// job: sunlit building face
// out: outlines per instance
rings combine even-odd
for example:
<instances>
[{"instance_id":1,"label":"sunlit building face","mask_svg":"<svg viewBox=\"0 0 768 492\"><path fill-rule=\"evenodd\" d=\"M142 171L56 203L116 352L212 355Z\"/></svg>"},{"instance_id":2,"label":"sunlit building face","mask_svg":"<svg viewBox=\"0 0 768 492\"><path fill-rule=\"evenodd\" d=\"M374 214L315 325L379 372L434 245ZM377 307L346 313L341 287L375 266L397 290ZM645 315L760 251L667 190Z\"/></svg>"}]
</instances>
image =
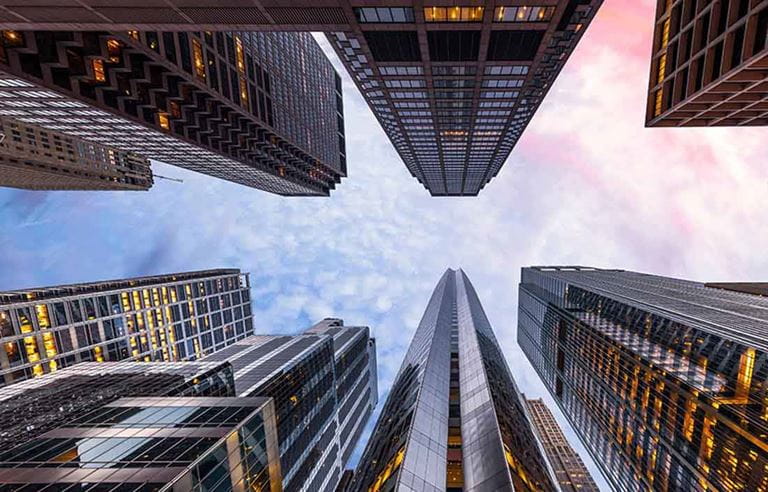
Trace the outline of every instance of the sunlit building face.
<instances>
[{"instance_id":1,"label":"sunlit building face","mask_svg":"<svg viewBox=\"0 0 768 492\"><path fill-rule=\"evenodd\" d=\"M765 391L768 368L766 336L768 332L768 298L725 284L722 289L711 285L625 271L570 267L525 267L520 287L518 340L522 348L610 483L619 490L765 490L768 485L768 402Z\"/></svg>"}]
</instances>

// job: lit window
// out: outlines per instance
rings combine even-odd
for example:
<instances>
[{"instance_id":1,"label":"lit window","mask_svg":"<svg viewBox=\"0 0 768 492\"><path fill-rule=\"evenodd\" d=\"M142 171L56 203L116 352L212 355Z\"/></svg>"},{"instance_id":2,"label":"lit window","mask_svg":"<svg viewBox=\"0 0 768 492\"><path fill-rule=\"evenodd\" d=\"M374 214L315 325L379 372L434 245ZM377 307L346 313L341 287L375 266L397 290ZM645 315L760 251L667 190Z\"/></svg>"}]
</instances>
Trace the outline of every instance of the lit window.
<instances>
[{"instance_id":1,"label":"lit window","mask_svg":"<svg viewBox=\"0 0 768 492\"><path fill-rule=\"evenodd\" d=\"M99 82L105 82L106 78L103 63L103 61L99 59L92 59L92 66L94 74L94 79Z\"/></svg>"},{"instance_id":2,"label":"lit window","mask_svg":"<svg viewBox=\"0 0 768 492\"><path fill-rule=\"evenodd\" d=\"M509 7L496 7L494 14L494 21L499 22L543 22L551 20L556 7L540 6L511 6Z\"/></svg>"},{"instance_id":3,"label":"lit window","mask_svg":"<svg viewBox=\"0 0 768 492\"><path fill-rule=\"evenodd\" d=\"M242 73L245 71L245 63L243 46L242 41L238 36L234 36L235 41L236 61L238 70Z\"/></svg>"},{"instance_id":4,"label":"lit window","mask_svg":"<svg viewBox=\"0 0 768 492\"><path fill-rule=\"evenodd\" d=\"M192 40L193 56L195 72L198 77L202 79L206 79L206 73L204 60L202 47L199 41L193 38Z\"/></svg>"},{"instance_id":5,"label":"lit window","mask_svg":"<svg viewBox=\"0 0 768 492\"><path fill-rule=\"evenodd\" d=\"M484 7L456 7L425 7L424 12L425 22L481 22L483 17Z\"/></svg>"},{"instance_id":6,"label":"lit window","mask_svg":"<svg viewBox=\"0 0 768 492\"><path fill-rule=\"evenodd\" d=\"M164 129L165 130L169 130L170 128L170 123L169 118L167 113L158 113L158 119L160 127Z\"/></svg>"}]
</instances>

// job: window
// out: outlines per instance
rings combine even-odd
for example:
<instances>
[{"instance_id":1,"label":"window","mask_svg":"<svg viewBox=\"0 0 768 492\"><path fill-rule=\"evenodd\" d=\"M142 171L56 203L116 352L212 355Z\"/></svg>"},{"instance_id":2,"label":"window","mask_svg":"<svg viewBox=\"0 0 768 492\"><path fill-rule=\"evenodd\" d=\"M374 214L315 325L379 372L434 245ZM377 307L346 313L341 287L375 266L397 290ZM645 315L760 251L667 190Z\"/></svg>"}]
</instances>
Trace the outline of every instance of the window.
<instances>
[{"instance_id":1,"label":"window","mask_svg":"<svg viewBox=\"0 0 768 492\"><path fill-rule=\"evenodd\" d=\"M201 44L197 39L193 38L192 41L193 57L195 73L199 78L204 79L206 78L206 74L205 65L203 57L203 52Z\"/></svg>"},{"instance_id":2,"label":"window","mask_svg":"<svg viewBox=\"0 0 768 492\"><path fill-rule=\"evenodd\" d=\"M358 22L363 23L410 23L414 22L414 18L413 9L409 7L395 7L391 8L385 7L379 7L377 8L355 8L354 11Z\"/></svg>"},{"instance_id":3,"label":"window","mask_svg":"<svg viewBox=\"0 0 768 492\"><path fill-rule=\"evenodd\" d=\"M424 12L425 22L482 22L484 7L425 7Z\"/></svg>"},{"instance_id":4,"label":"window","mask_svg":"<svg viewBox=\"0 0 768 492\"><path fill-rule=\"evenodd\" d=\"M431 61L476 61L478 57L480 36L480 31L427 31Z\"/></svg>"},{"instance_id":5,"label":"window","mask_svg":"<svg viewBox=\"0 0 768 492\"><path fill-rule=\"evenodd\" d=\"M488 51L487 59L493 61L519 61L517 60L529 61L533 60L539 48L543 35L543 31L527 30L512 30L508 31L492 31Z\"/></svg>"},{"instance_id":6,"label":"window","mask_svg":"<svg viewBox=\"0 0 768 492\"><path fill-rule=\"evenodd\" d=\"M503 7L496 7L494 14L494 22L543 22L551 20L555 10L555 6L523 6Z\"/></svg>"},{"instance_id":7,"label":"window","mask_svg":"<svg viewBox=\"0 0 768 492\"><path fill-rule=\"evenodd\" d=\"M421 58L417 35L415 31L366 31L364 35L374 58L378 62L421 61Z\"/></svg>"}]
</instances>

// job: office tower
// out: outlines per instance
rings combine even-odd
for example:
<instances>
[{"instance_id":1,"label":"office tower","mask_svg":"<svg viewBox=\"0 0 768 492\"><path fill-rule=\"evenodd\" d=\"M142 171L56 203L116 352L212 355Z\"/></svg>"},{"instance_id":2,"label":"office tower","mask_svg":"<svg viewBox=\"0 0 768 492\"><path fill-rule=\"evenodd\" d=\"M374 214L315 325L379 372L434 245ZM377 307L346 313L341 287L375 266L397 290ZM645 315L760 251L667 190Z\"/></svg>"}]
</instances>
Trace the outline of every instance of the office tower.
<instances>
[{"instance_id":1,"label":"office tower","mask_svg":"<svg viewBox=\"0 0 768 492\"><path fill-rule=\"evenodd\" d=\"M97 363L86 362L45 375L0 388L0 420L2 427L0 434L0 450L23 444L73 419L89 413L106 404L124 397L151 396L235 396L233 373L230 364L215 362L160 362L138 363L130 361Z\"/></svg>"},{"instance_id":2,"label":"office tower","mask_svg":"<svg viewBox=\"0 0 768 492\"><path fill-rule=\"evenodd\" d=\"M23 445L0 452L0 484L4 490L107 490L134 491L159 490L178 492L213 490L237 490L280 491L279 479L280 471L276 445L275 414L272 400L266 398L198 397L141 397L119 399L72 420Z\"/></svg>"},{"instance_id":3,"label":"office tower","mask_svg":"<svg viewBox=\"0 0 768 492\"><path fill-rule=\"evenodd\" d=\"M653 50L645 126L747 126L768 125L768 27L768 4L760 0L659 0L657 4L654 28Z\"/></svg>"},{"instance_id":4,"label":"office tower","mask_svg":"<svg viewBox=\"0 0 768 492\"><path fill-rule=\"evenodd\" d=\"M526 399L528 410L534 427L552 467L562 492L599 492L599 489L578 454L573 450L551 412L542 399Z\"/></svg>"},{"instance_id":5,"label":"office tower","mask_svg":"<svg viewBox=\"0 0 768 492\"><path fill-rule=\"evenodd\" d=\"M232 29L321 31L329 33L329 39L411 173L433 196L476 195L498 172L600 6L603 0L552 0L536 6L521 6L513 2L483 6L447 6L434 3L401 2L397 5L375 6L364 0L294 1L289 5L271 0L235 0L221 6L198 6L176 0L165 2L161 8L153 0L118 0L105 5L73 6L65 9L56 8L49 2L7 6L0 24L4 29L51 29L156 30L160 28L177 30Z\"/></svg>"},{"instance_id":6,"label":"office tower","mask_svg":"<svg viewBox=\"0 0 768 492\"><path fill-rule=\"evenodd\" d=\"M350 490L373 492L398 490L426 492L449 491L527 490L548 491L558 490L526 412L525 403L517 388L475 291L464 272L449 269L442 276L433 293L355 473Z\"/></svg>"},{"instance_id":7,"label":"office tower","mask_svg":"<svg viewBox=\"0 0 768 492\"><path fill-rule=\"evenodd\" d=\"M327 195L346 173L343 111L340 78L309 33L199 32L197 25L194 32L122 31L2 31L0 57L0 114L16 119L219 178L282 195ZM57 4L51 12L77 11ZM153 16L161 16L161 10L152 5Z\"/></svg>"},{"instance_id":8,"label":"office tower","mask_svg":"<svg viewBox=\"0 0 768 492\"><path fill-rule=\"evenodd\" d=\"M768 331L768 298L709 286L701 283L619 270L605 270L581 267L524 267L519 291L518 342L614 490L765 490L768 485L768 401L765 390L768 373L766 335Z\"/></svg>"},{"instance_id":9,"label":"office tower","mask_svg":"<svg viewBox=\"0 0 768 492\"><path fill-rule=\"evenodd\" d=\"M238 342L203 359L208 362L225 361L231 364L234 371L237 396L273 397L277 418L279 449L284 491L335 491L345 466L377 401L375 345L367 327L345 327L340 319L326 319L299 335L257 335Z\"/></svg>"},{"instance_id":10,"label":"office tower","mask_svg":"<svg viewBox=\"0 0 768 492\"><path fill-rule=\"evenodd\" d=\"M355 18L346 29L332 33L329 37L338 54L412 175L434 196L476 195L499 171L601 4L602 0L560 0L536 6L503 5L489 6L448 6L414 2L414 7L375 7L353 0Z\"/></svg>"},{"instance_id":11,"label":"office tower","mask_svg":"<svg viewBox=\"0 0 768 492\"><path fill-rule=\"evenodd\" d=\"M79 138L0 116L0 186L37 190L148 190L153 183L149 160L132 153L113 149L96 143L83 140Z\"/></svg>"},{"instance_id":12,"label":"office tower","mask_svg":"<svg viewBox=\"0 0 768 492\"><path fill-rule=\"evenodd\" d=\"M253 334L248 275L236 269L219 269L127 279L0 292L0 386L37 376L85 361L116 361L126 359L149 361L172 361L197 358Z\"/></svg>"}]
</instances>

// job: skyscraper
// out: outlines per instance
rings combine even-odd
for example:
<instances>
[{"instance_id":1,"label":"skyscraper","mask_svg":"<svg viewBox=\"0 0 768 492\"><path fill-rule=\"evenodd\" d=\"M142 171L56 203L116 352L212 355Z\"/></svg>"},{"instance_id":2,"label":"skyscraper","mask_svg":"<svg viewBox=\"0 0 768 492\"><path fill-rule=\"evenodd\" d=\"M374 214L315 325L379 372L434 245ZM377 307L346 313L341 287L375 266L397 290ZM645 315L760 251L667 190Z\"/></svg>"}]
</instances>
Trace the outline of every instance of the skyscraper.
<instances>
[{"instance_id":1,"label":"skyscraper","mask_svg":"<svg viewBox=\"0 0 768 492\"><path fill-rule=\"evenodd\" d=\"M521 347L611 485L617 490L768 490L768 401L765 390L768 373L768 298L687 281L620 270L604 270L582 267L524 267L519 292L518 340Z\"/></svg>"},{"instance_id":2,"label":"skyscraper","mask_svg":"<svg viewBox=\"0 0 768 492\"><path fill-rule=\"evenodd\" d=\"M290 5L272 0L233 0L221 6L200 6L177 0L166 1L160 8L153 0L116 0L107 5L72 6L63 11L52 1L7 6L0 27L8 29L32 29L171 30L234 29L324 31L412 175L437 196L476 195L499 171L600 6L603 0L558 0L523 6L516 2L500 2L483 5L447 5L443 2L395 2L397 5L360 0L290 1Z\"/></svg>"},{"instance_id":3,"label":"skyscraper","mask_svg":"<svg viewBox=\"0 0 768 492\"><path fill-rule=\"evenodd\" d=\"M525 403L517 388L475 291L464 272L448 269L437 284L356 471L350 490L373 492L397 490L425 492L450 491L524 490L557 491L553 475L527 416Z\"/></svg>"},{"instance_id":4,"label":"skyscraper","mask_svg":"<svg viewBox=\"0 0 768 492\"><path fill-rule=\"evenodd\" d=\"M181 167L281 195L327 195L346 173L344 125L340 78L309 33L198 32L120 31L3 31L0 40L0 114ZM160 15L160 9L153 8L153 15ZM67 7L55 6L54 12Z\"/></svg>"},{"instance_id":5,"label":"skyscraper","mask_svg":"<svg viewBox=\"0 0 768 492\"><path fill-rule=\"evenodd\" d=\"M148 190L153 183L149 160L132 153L113 149L94 142L89 142L79 138L0 116L0 186L39 190Z\"/></svg>"},{"instance_id":6,"label":"skyscraper","mask_svg":"<svg viewBox=\"0 0 768 492\"><path fill-rule=\"evenodd\" d=\"M248 276L235 269L220 269L117 280L0 292L0 386L43 374L84 361L116 361L127 359L150 361L172 361L197 358L253 334Z\"/></svg>"},{"instance_id":7,"label":"skyscraper","mask_svg":"<svg viewBox=\"0 0 768 492\"><path fill-rule=\"evenodd\" d=\"M657 2L654 29L653 50L646 119L646 126L745 126L768 125L768 104L765 98L768 88L768 5L762 0L688 0L674 1L666 0Z\"/></svg>"},{"instance_id":8,"label":"skyscraper","mask_svg":"<svg viewBox=\"0 0 768 492\"><path fill-rule=\"evenodd\" d=\"M541 398L526 400L528 410L531 416L531 420L555 474L560 487L563 492L598 492L600 491L580 457L572 448L550 410Z\"/></svg>"},{"instance_id":9,"label":"skyscraper","mask_svg":"<svg viewBox=\"0 0 768 492\"><path fill-rule=\"evenodd\" d=\"M279 492L279 464L277 456L273 400L266 398L200 397L141 397L119 399L70 421L25 444L0 453L0 485L7 490L86 490L135 491L159 490L178 492L219 490L226 491L253 490Z\"/></svg>"},{"instance_id":10,"label":"skyscraper","mask_svg":"<svg viewBox=\"0 0 768 492\"><path fill-rule=\"evenodd\" d=\"M277 418L279 449L284 491L334 491L352 452L378 400L376 377L376 362L375 343L366 327L345 327L340 319L326 319L299 335L257 335L238 342L203 359L209 362L229 362L234 370L236 394L243 397L257 396L274 398Z\"/></svg>"},{"instance_id":11,"label":"skyscraper","mask_svg":"<svg viewBox=\"0 0 768 492\"><path fill-rule=\"evenodd\" d=\"M235 396L233 373L231 365L219 362L160 362L138 363L130 361L116 362L84 362L38 378L30 379L0 388L0 420L2 427L0 434L0 449L8 449L23 444L42 435L48 431L91 412L121 398L139 396L191 396L226 397Z\"/></svg>"}]
</instances>

